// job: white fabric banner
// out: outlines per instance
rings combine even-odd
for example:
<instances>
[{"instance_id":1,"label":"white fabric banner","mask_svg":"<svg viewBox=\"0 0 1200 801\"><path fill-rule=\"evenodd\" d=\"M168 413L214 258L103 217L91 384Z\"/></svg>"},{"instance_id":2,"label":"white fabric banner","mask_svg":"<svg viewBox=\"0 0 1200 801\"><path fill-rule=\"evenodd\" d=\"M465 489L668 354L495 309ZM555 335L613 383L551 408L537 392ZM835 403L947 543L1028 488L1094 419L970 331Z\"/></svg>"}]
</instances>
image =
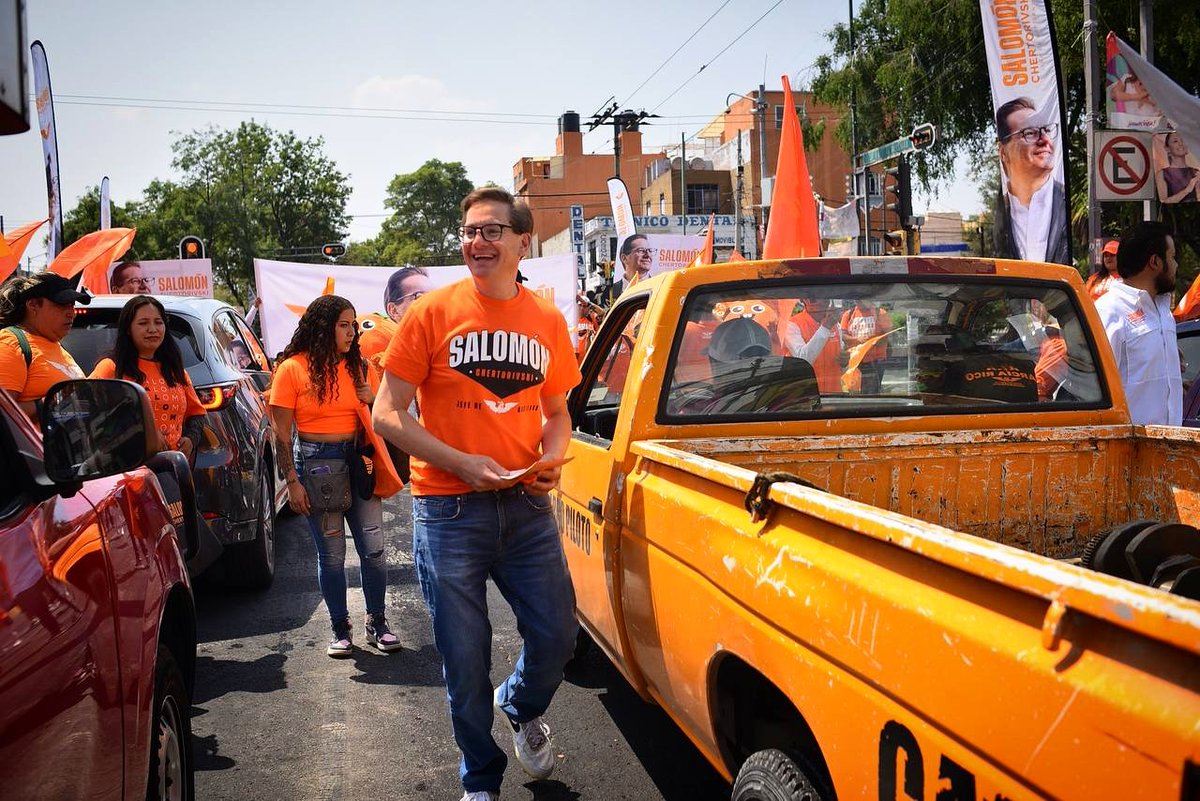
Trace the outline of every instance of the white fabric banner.
<instances>
[{"instance_id":1,"label":"white fabric banner","mask_svg":"<svg viewBox=\"0 0 1200 801\"><path fill-rule=\"evenodd\" d=\"M326 292L348 298L359 317L374 312L384 313L384 297L388 279L399 267L375 267L334 264L314 264L254 259L256 293L262 300L260 318L264 344L271 355L277 355L289 342L303 313L311 301ZM578 286L573 253L521 260L520 272L527 279L524 286L555 304L563 314L573 341L579 317L576 300ZM466 265L425 268L435 289L470 276Z\"/></svg>"},{"instance_id":2,"label":"white fabric banner","mask_svg":"<svg viewBox=\"0 0 1200 801\"><path fill-rule=\"evenodd\" d=\"M851 201L840 207L832 207L822 204L820 224L820 236L825 239L840 239L848 237L857 238L860 234L859 216L856 202Z\"/></svg>"},{"instance_id":3,"label":"white fabric banner","mask_svg":"<svg viewBox=\"0 0 1200 801\"><path fill-rule=\"evenodd\" d=\"M607 183L617 236L616 251L614 255L614 261L619 261L620 248L625 240L636 232L633 212L627 188L622 179L613 177L609 179Z\"/></svg>"}]
</instances>

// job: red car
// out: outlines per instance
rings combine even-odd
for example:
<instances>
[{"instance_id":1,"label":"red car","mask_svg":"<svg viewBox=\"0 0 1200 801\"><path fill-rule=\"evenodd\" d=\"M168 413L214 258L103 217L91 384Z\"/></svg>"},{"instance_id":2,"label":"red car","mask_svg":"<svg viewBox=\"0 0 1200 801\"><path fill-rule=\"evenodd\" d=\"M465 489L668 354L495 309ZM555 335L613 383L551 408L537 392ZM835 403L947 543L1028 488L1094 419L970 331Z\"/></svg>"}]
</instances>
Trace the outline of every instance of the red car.
<instances>
[{"instance_id":1,"label":"red car","mask_svg":"<svg viewBox=\"0 0 1200 801\"><path fill-rule=\"evenodd\" d=\"M182 523L193 500L185 487L182 501L169 508L154 472L187 470L180 454L147 455L146 433L154 421L143 389L125 381L78 381L61 382L45 397L39 433L6 392L0 391L0 796L15 799L189 799L193 797L190 709L195 666L196 633L194 603L183 559L188 533Z\"/></svg>"}]
</instances>

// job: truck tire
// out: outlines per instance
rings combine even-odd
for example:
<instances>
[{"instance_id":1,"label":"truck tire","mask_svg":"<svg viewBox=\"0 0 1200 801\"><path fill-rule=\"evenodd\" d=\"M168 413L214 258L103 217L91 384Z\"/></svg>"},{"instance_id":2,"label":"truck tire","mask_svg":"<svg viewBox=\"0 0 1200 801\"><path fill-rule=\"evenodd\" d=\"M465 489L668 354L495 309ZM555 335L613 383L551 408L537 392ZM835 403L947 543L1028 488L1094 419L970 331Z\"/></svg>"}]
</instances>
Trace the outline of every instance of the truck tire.
<instances>
[{"instance_id":1,"label":"truck tire","mask_svg":"<svg viewBox=\"0 0 1200 801\"><path fill-rule=\"evenodd\" d=\"M194 797L194 785L190 720L190 701L182 673L172 653L167 647L160 645L157 654L152 713L152 737L150 745L148 780L146 795L147 801L192 801Z\"/></svg>"},{"instance_id":2,"label":"truck tire","mask_svg":"<svg viewBox=\"0 0 1200 801\"><path fill-rule=\"evenodd\" d=\"M232 583L249 589L262 590L268 589L273 582L275 566L275 519L274 496L265 463L259 479L259 501L256 534L254 541L239 544L228 548L224 558L227 566L229 579Z\"/></svg>"},{"instance_id":3,"label":"truck tire","mask_svg":"<svg viewBox=\"0 0 1200 801\"><path fill-rule=\"evenodd\" d=\"M731 794L731 801L823 801L822 797L795 761L778 749L765 749L752 754L743 764L737 775Z\"/></svg>"}]
</instances>

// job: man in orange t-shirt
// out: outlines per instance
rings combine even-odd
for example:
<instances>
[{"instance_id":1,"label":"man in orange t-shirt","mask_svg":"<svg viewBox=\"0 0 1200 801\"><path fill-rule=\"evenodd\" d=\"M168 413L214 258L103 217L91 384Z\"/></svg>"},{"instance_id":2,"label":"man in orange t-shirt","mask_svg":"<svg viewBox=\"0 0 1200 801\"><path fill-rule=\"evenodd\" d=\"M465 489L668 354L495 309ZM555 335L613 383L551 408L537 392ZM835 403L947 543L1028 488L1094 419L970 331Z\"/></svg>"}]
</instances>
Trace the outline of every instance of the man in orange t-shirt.
<instances>
[{"instance_id":1,"label":"man in orange t-shirt","mask_svg":"<svg viewBox=\"0 0 1200 801\"><path fill-rule=\"evenodd\" d=\"M383 358L384 380L372 411L376 431L412 456L414 555L421 588L431 614L435 643L442 657L455 737L462 752L460 777L468 797L496 799L507 759L492 737L493 701L512 726L516 754L524 769L534 778L547 778L556 764L547 726L541 717L551 702L575 643L574 595L548 493L557 485L561 468L555 462L566 452L572 434L565 394L581 380L562 313L517 282L518 263L529 251L534 221L528 207L497 186L475 190L463 200L462 252L472 278L433 291L416 301L404 317ZM513 672L493 692L488 674L492 631L487 617L486 580L491 576L514 610L525 646ZM419 423L408 411L414 395L420 407Z\"/></svg>"}]
</instances>

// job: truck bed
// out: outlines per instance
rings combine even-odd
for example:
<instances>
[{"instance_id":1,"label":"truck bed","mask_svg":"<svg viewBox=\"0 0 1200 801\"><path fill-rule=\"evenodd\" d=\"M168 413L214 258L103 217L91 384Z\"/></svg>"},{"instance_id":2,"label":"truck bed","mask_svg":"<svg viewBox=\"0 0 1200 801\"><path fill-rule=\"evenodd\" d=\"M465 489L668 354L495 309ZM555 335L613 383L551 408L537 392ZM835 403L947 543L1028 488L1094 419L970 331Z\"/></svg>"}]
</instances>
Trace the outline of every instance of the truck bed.
<instances>
[{"instance_id":1,"label":"truck bed","mask_svg":"<svg viewBox=\"0 0 1200 801\"><path fill-rule=\"evenodd\" d=\"M1200 525L1200 433L1153 427L1099 426L1093 427L959 431L914 434L670 440L660 444L760 473L780 471L795 474L830 493L1044 556L1061 559L1077 558L1092 535L1140 519Z\"/></svg>"}]
</instances>

